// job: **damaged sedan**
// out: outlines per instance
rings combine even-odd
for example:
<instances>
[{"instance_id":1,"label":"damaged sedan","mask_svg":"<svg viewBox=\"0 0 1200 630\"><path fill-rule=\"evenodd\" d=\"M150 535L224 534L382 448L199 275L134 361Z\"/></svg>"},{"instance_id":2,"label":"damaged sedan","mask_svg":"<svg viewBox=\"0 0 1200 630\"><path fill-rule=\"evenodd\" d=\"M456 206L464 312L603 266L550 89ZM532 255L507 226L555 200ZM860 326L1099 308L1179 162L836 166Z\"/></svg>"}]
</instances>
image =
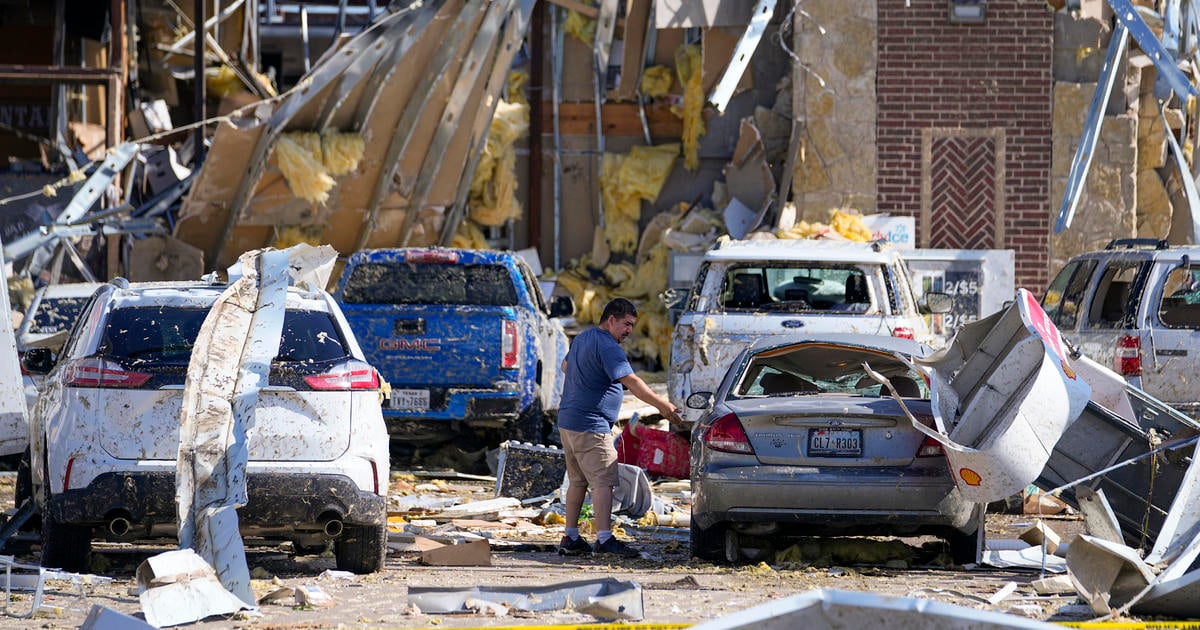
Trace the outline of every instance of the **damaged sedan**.
<instances>
[{"instance_id":1,"label":"damaged sedan","mask_svg":"<svg viewBox=\"0 0 1200 630\"><path fill-rule=\"evenodd\" d=\"M946 539L955 562L974 562L984 534L979 526L984 506L964 499L952 480L941 445L915 429L901 407L868 373L865 366L888 377L918 421L933 424L928 384L896 355L923 356L928 348L911 340L883 336L831 334L762 340L751 345L734 362L716 392L694 392L687 401L692 408L709 410L705 418L693 428L691 463L692 488L691 545L693 556L716 561L735 562L778 546L787 537L815 535L936 535Z\"/></svg>"}]
</instances>

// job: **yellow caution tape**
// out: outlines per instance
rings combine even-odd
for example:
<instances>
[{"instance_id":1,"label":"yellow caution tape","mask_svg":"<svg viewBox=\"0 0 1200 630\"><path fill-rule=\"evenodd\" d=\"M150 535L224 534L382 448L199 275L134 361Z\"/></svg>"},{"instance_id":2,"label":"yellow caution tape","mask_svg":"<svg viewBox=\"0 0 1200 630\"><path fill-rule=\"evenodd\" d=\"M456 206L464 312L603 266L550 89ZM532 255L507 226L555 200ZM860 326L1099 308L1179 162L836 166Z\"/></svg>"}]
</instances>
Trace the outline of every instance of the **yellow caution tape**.
<instances>
[{"instance_id":1,"label":"yellow caution tape","mask_svg":"<svg viewBox=\"0 0 1200 630\"><path fill-rule=\"evenodd\" d=\"M1151 622L1129 621L1101 621L1095 622L1087 621L1085 622L1049 622L1054 624L1072 628L1091 629L1126 630L1162 629L1183 630L1200 629L1200 621L1165 621Z\"/></svg>"},{"instance_id":2,"label":"yellow caution tape","mask_svg":"<svg viewBox=\"0 0 1200 630\"><path fill-rule=\"evenodd\" d=\"M691 627L693 624L632 623L582 623L575 624L535 625L507 626L454 627L454 630L679 630ZM428 627L423 630L443 630L442 628Z\"/></svg>"}]
</instances>

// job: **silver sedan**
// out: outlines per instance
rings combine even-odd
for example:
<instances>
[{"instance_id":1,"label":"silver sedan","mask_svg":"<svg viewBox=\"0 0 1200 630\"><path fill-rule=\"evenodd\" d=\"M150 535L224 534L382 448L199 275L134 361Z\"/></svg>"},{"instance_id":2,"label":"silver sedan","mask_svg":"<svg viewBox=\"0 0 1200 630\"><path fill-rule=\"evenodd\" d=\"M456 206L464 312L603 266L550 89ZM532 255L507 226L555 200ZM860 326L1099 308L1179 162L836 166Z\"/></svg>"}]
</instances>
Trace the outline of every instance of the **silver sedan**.
<instances>
[{"instance_id":1,"label":"silver sedan","mask_svg":"<svg viewBox=\"0 0 1200 630\"><path fill-rule=\"evenodd\" d=\"M964 500L954 486L941 445L916 430L892 394L867 374L864 364L887 377L917 420L933 425L928 385L896 355L921 356L929 349L911 340L881 336L829 334L766 339L751 345L736 358L716 392L693 392L686 404L709 412L693 429L691 452L692 507L691 551L696 558L737 562L754 550L777 548L786 537L809 535L936 535L946 539L956 562L974 561L984 533L980 523L984 507Z\"/></svg>"}]
</instances>

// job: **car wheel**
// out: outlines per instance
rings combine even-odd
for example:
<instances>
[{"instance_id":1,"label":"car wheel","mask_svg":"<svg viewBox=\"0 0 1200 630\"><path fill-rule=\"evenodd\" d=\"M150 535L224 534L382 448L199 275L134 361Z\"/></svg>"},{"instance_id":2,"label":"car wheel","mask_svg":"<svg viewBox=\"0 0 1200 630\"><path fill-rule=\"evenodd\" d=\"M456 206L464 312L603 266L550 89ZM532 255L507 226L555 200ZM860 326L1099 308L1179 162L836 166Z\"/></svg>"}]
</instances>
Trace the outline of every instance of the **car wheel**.
<instances>
[{"instance_id":1,"label":"car wheel","mask_svg":"<svg viewBox=\"0 0 1200 630\"><path fill-rule=\"evenodd\" d=\"M717 563L722 562L725 558L724 553L725 527L722 523L707 529L701 529L696 523L694 515L691 520L690 533L690 552L693 557L704 560Z\"/></svg>"},{"instance_id":2,"label":"car wheel","mask_svg":"<svg viewBox=\"0 0 1200 630\"><path fill-rule=\"evenodd\" d=\"M335 540L334 547L337 569L362 574L375 572L382 569L386 553L386 545L387 531L385 526L347 526L341 537Z\"/></svg>"},{"instance_id":3,"label":"car wheel","mask_svg":"<svg viewBox=\"0 0 1200 630\"><path fill-rule=\"evenodd\" d=\"M975 532L968 534L957 532L950 534L947 539L952 560L957 564L966 564L978 562L977 550L982 548L985 535L983 527L979 527Z\"/></svg>"}]
</instances>

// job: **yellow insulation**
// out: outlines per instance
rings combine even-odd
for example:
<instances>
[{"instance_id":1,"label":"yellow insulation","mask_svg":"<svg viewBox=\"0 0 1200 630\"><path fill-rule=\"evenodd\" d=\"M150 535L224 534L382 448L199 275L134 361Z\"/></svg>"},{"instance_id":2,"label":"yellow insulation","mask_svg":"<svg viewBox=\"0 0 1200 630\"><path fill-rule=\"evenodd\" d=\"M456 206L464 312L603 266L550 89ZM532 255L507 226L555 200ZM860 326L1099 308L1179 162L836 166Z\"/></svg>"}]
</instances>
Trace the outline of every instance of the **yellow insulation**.
<instances>
[{"instance_id":1,"label":"yellow insulation","mask_svg":"<svg viewBox=\"0 0 1200 630\"><path fill-rule=\"evenodd\" d=\"M631 253L636 250L638 242L637 224L641 216L641 200L655 201L673 167L679 151L678 143L651 147L634 147L628 155L606 153L602 158L601 171L601 187L605 220L605 233L610 249L615 252Z\"/></svg>"},{"instance_id":2,"label":"yellow insulation","mask_svg":"<svg viewBox=\"0 0 1200 630\"><path fill-rule=\"evenodd\" d=\"M640 91L643 96L654 98L667 96L673 83L674 79L672 71L668 66L660 65L656 65L645 69L641 78L640 85Z\"/></svg>"},{"instance_id":3,"label":"yellow insulation","mask_svg":"<svg viewBox=\"0 0 1200 630\"><path fill-rule=\"evenodd\" d=\"M569 10L563 24L564 33L571 36L590 47L592 46L595 33L596 24L595 20L586 17L575 11Z\"/></svg>"},{"instance_id":4,"label":"yellow insulation","mask_svg":"<svg viewBox=\"0 0 1200 630\"><path fill-rule=\"evenodd\" d=\"M307 131L291 131L281 135L291 140L308 152L313 159L324 166L324 160L321 137L317 132Z\"/></svg>"},{"instance_id":5,"label":"yellow insulation","mask_svg":"<svg viewBox=\"0 0 1200 630\"><path fill-rule=\"evenodd\" d=\"M469 219L461 222L458 229L451 242L451 247L463 249L489 249L489 245L482 231L478 225Z\"/></svg>"},{"instance_id":6,"label":"yellow insulation","mask_svg":"<svg viewBox=\"0 0 1200 630\"><path fill-rule=\"evenodd\" d=\"M830 211L831 216L829 224L818 222L799 221L789 229L776 231L776 237L783 239L797 239L816 238L824 236L831 236L831 232L845 239L858 242L869 242L872 238L872 233L864 224L861 215L856 210L848 209L834 209Z\"/></svg>"},{"instance_id":7,"label":"yellow insulation","mask_svg":"<svg viewBox=\"0 0 1200 630\"><path fill-rule=\"evenodd\" d=\"M322 162L331 176L338 176L353 172L357 167L363 156L365 143L363 137L356 133L346 133L329 131L320 136L320 149Z\"/></svg>"},{"instance_id":8,"label":"yellow insulation","mask_svg":"<svg viewBox=\"0 0 1200 630\"><path fill-rule=\"evenodd\" d=\"M702 60L700 45L685 45L676 50L675 55L676 71L680 82L684 89L684 94L682 110L679 114L682 119L682 139L685 169L695 171L699 165L699 137L705 133L705 127L702 115L703 104L705 99L702 84Z\"/></svg>"},{"instance_id":9,"label":"yellow insulation","mask_svg":"<svg viewBox=\"0 0 1200 630\"><path fill-rule=\"evenodd\" d=\"M480 161L473 176L468 199L469 217L483 226L498 226L521 216L522 209L516 195L517 184L515 142L527 135L529 126L529 105L519 103L511 103L501 100L492 119L486 144L482 152Z\"/></svg>"},{"instance_id":10,"label":"yellow insulation","mask_svg":"<svg viewBox=\"0 0 1200 630\"><path fill-rule=\"evenodd\" d=\"M225 64L215 68L206 68L205 73L205 86L208 94L223 98L240 93L248 93L249 89L233 69ZM265 88L269 97L277 96L275 90L268 75L260 73L255 73L259 84Z\"/></svg>"},{"instance_id":11,"label":"yellow insulation","mask_svg":"<svg viewBox=\"0 0 1200 630\"><path fill-rule=\"evenodd\" d=\"M323 203L327 200L329 191L336 183L328 174L323 164L314 158L310 151L285 134L278 139L274 150L278 166L292 194L311 203ZM319 151L319 136L317 146Z\"/></svg>"},{"instance_id":12,"label":"yellow insulation","mask_svg":"<svg viewBox=\"0 0 1200 630\"><path fill-rule=\"evenodd\" d=\"M529 73L522 70L518 70L509 72L504 100L510 103L528 104L528 100L525 92L526 86L530 79Z\"/></svg>"},{"instance_id":13,"label":"yellow insulation","mask_svg":"<svg viewBox=\"0 0 1200 630\"><path fill-rule=\"evenodd\" d=\"M320 225L312 226L292 226L284 228L278 231L276 238L271 247L278 249L285 249L301 243L306 243L315 246L323 245L322 238L324 227Z\"/></svg>"}]
</instances>

